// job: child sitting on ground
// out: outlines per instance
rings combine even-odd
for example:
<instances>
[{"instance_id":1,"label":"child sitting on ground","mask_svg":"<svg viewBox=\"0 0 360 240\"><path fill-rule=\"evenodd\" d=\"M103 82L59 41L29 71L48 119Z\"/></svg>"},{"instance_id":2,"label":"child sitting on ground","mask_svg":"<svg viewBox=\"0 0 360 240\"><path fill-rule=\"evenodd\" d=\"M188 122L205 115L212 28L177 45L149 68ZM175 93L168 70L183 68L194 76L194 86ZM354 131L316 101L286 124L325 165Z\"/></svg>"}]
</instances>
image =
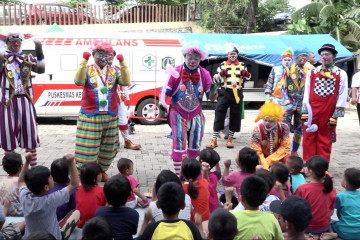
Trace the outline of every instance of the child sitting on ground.
<instances>
[{"instance_id":1,"label":"child sitting on ground","mask_svg":"<svg viewBox=\"0 0 360 240\"><path fill-rule=\"evenodd\" d=\"M173 182L169 182L162 185L159 190L157 195L158 197L157 206L163 211L164 220L158 222L150 223L146 228L141 238L145 240L152 239L187 239L202 240L202 236L194 223L190 221L178 218L179 211L185 207L185 193L181 186L177 183ZM196 159L194 159L197 163Z\"/></svg>"},{"instance_id":2,"label":"child sitting on ground","mask_svg":"<svg viewBox=\"0 0 360 240\"><path fill-rule=\"evenodd\" d=\"M229 176L229 171L231 163L231 160L225 160L224 163L225 167L223 175L223 181L222 181L224 186L230 186L235 187L238 201L240 202L241 197L240 192L241 185L243 180L247 177L255 174L256 167L259 163L259 157L256 152L256 151L248 147L245 147L241 149L236 157L236 162L240 169L233 171ZM237 206L232 206L235 207Z\"/></svg>"},{"instance_id":3,"label":"child sitting on ground","mask_svg":"<svg viewBox=\"0 0 360 240\"><path fill-rule=\"evenodd\" d=\"M82 240L113 240L113 236L112 229L110 225L106 219L102 217L95 217L86 222L86 223L83 228L82 235Z\"/></svg>"},{"instance_id":4,"label":"child sitting on ground","mask_svg":"<svg viewBox=\"0 0 360 240\"><path fill-rule=\"evenodd\" d=\"M216 209L219 208L219 203L217 190L217 186L218 182L221 178L221 170L219 165L220 157L218 153L214 150L210 148L207 148L200 151L199 155L199 159L200 163L204 162L208 163L210 166L209 172L213 167L215 167L215 171L207 173L209 185L209 191L210 195L209 202L210 213Z\"/></svg>"},{"instance_id":5,"label":"child sitting on ground","mask_svg":"<svg viewBox=\"0 0 360 240\"><path fill-rule=\"evenodd\" d=\"M313 218L309 225L304 232L309 233L309 236L314 237L320 236L321 234L329 231L331 216L335 206L336 200L336 190L333 186L332 180L327 171L329 164L325 158L321 156L316 155L309 158L306 163L305 174L310 178L310 182L300 185L297 189L294 194L299 196L303 198L309 202L311 207L312 213ZM336 238L335 234L333 237Z\"/></svg>"},{"instance_id":6,"label":"child sitting on ground","mask_svg":"<svg viewBox=\"0 0 360 240\"><path fill-rule=\"evenodd\" d=\"M26 161L19 175L19 191L20 203L22 204L25 221L25 232L24 239L26 239L32 232L45 230L52 234L57 239L62 239L62 234L60 231L59 223L56 216L56 208L69 201L70 196L79 185L78 173L76 168L73 154L68 154L64 156L69 166L70 178L70 182L67 187L55 192L48 194L49 191L54 185L53 179L50 174L50 170L43 166L37 166L32 168L28 171L29 166L32 159L32 154L27 152L25 157ZM72 219L69 219L68 225L72 225ZM63 235L65 239L69 236ZM65 229L72 228L69 226Z\"/></svg>"},{"instance_id":7,"label":"child sitting on ground","mask_svg":"<svg viewBox=\"0 0 360 240\"><path fill-rule=\"evenodd\" d=\"M208 226L209 231L208 235L208 239L213 240L233 240L236 235L237 235L238 231L237 226L237 222L235 216L229 212L229 211L222 208L218 208L211 213Z\"/></svg>"},{"instance_id":8,"label":"child sitting on ground","mask_svg":"<svg viewBox=\"0 0 360 240\"><path fill-rule=\"evenodd\" d=\"M17 222L19 223L12 222L8 224L9 225L3 227L4 224L6 219L6 215L10 204L10 201L6 198L4 198L3 202L0 203L0 239L3 240L3 239L10 240L19 240L22 238L22 234L24 231L25 227L25 223L23 222Z\"/></svg>"},{"instance_id":9,"label":"child sitting on ground","mask_svg":"<svg viewBox=\"0 0 360 240\"><path fill-rule=\"evenodd\" d=\"M345 192L337 193L336 198L336 203L335 207L340 221L332 222L331 224L332 230L338 234L341 239L358 239L360 236L360 192L356 190L360 188L360 170L355 168L349 168L344 171L341 182L342 187L344 187L346 191ZM328 233L324 233L322 237L329 235ZM328 236L333 238L333 235Z\"/></svg>"},{"instance_id":10,"label":"child sitting on ground","mask_svg":"<svg viewBox=\"0 0 360 240\"><path fill-rule=\"evenodd\" d=\"M304 199L299 196L293 195L288 197L285 201L281 202L280 200L273 201L270 205L270 209L272 212L280 215L280 223L285 232L284 235L285 239L307 240L306 239L304 231L307 227L312 219L311 208L309 203Z\"/></svg>"},{"instance_id":11,"label":"child sitting on ground","mask_svg":"<svg viewBox=\"0 0 360 240\"><path fill-rule=\"evenodd\" d=\"M255 175L261 177L266 183L268 187L268 189L272 189L274 186L276 181L274 175L269 171L264 169L260 169L256 171ZM272 201L279 200L279 198L278 197L269 193L271 191L269 191L264 202L259 206L259 209L260 211L271 212L269 207ZM237 207L232 210L244 210L244 207L240 202Z\"/></svg>"},{"instance_id":12,"label":"child sitting on ground","mask_svg":"<svg viewBox=\"0 0 360 240\"><path fill-rule=\"evenodd\" d=\"M152 202L150 202L149 206L146 210L144 214L144 218L142 226L139 235L141 235L146 227L150 222L156 222L160 221L164 219L161 209L156 206L157 198L157 194L160 187L164 184L168 182L173 182L177 183L182 186L181 182L178 176L173 172L169 170L162 170L157 177L156 181L153 186L152 193ZM190 196L187 194L185 194L185 208L180 210L178 217L180 219L190 220L192 205Z\"/></svg>"},{"instance_id":13,"label":"child sitting on ground","mask_svg":"<svg viewBox=\"0 0 360 240\"><path fill-rule=\"evenodd\" d=\"M87 221L95 216L95 211L100 207L106 205L106 199L103 191L103 187L98 186L98 182L100 182L102 178L102 171L101 167L98 163L94 162L88 162L83 165L80 170L80 180L82 185L79 188L76 194L76 209L80 211L80 220L78 224L78 228L82 228Z\"/></svg>"},{"instance_id":14,"label":"child sitting on ground","mask_svg":"<svg viewBox=\"0 0 360 240\"><path fill-rule=\"evenodd\" d=\"M280 162L279 162L272 164L269 170L274 176L276 180L275 185L270 191L270 195L274 195L278 197L282 201L284 201L287 197L291 195L291 185L289 179L288 181L289 172L288 168L282 163Z\"/></svg>"},{"instance_id":15,"label":"child sitting on ground","mask_svg":"<svg viewBox=\"0 0 360 240\"><path fill-rule=\"evenodd\" d=\"M50 168L51 175L53 178L54 182L54 186L49 192L49 194L67 187L70 181L69 177L69 173L68 164L65 159L61 158L60 158L53 161ZM68 202L57 208L56 213L58 221L62 220L69 212L75 210L76 206L76 189L70 196L70 198Z\"/></svg>"},{"instance_id":16,"label":"child sitting on ground","mask_svg":"<svg viewBox=\"0 0 360 240\"><path fill-rule=\"evenodd\" d=\"M5 198L10 201L10 205L6 216L11 216L16 217L23 216L22 207L19 200L19 196L18 191L19 191L18 184L18 177L20 173L22 166L23 166L21 156L20 154L14 152L10 152L5 154L2 160L2 164L4 171L9 175L0 179L0 203L4 202Z\"/></svg>"},{"instance_id":17,"label":"child sitting on ground","mask_svg":"<svg viewBox=\"0 0 360 240\"><path fill-rule=\"evenodd\" d=\"M265 181L261 178L257 176L250 176L246 178L242 183L240 191L241 193L241 202L245 209L246 210L240 211L230 211L237 218L237 223L238 233L235 238L237 240L247 239L251 239L255 236L258 236L262 239L271 240L279 240L284 239L282 233L281 229L277 220L273 214L266 212L260 211L259 207L264 201L269 191L268 186Z\"/></svg>"},{"instance_id":18,"label":"child sitting on ground","mask_svg":"<svg viewBox=\"0 0 360 240\"><path fill-rule=\"evenodd\" d=\"M285 164L287 167L289 171L289 178L291 185L291 189L290 189L292 194L296 191L297 187L302 184L305 183L305 179L302 173L301 172L303 168L303 160L301 157L295 156L289 156L286 160Z\"/></svg>"},{"instance_id":19,"label":"child sitting on ground","mask_svg":"<svg viewBox=\"0 0 360 240\"><path fill-rule=\"evenodd\" d=\"M120 173L121 174L125 176L129 180L131 187L131 194L127 200L126 206L133 209L137 206L139 202L140 206L144 208L148 206L150 201L147 198L147 197L142 194L138 189L139 184L135 178L131 176L133 174L134 170L133 163L130 159L124 158L120 158L117 164L117 167ZM140 197L141 201L137 201L139 200L134 196L136 195L139 199Z\"/></svg>"},{"instance_id":20,"label":"child sitting on ground","mask_svg":"<svg viewBox=\"0 0 360 240\"><path fill-rule=\"evenodd\" d=\"M95 216L100 216L106 218L111 225L114 239L119 240L123 240L132 239L132 235L136 235L139 219L139 213L133 209L125 206L127 200L131 193L130 183L127 178L123 175L115 175L106 182L104 186L104 192L108 205L98 208L95 213Z\"/></svg>"}]
</instances>

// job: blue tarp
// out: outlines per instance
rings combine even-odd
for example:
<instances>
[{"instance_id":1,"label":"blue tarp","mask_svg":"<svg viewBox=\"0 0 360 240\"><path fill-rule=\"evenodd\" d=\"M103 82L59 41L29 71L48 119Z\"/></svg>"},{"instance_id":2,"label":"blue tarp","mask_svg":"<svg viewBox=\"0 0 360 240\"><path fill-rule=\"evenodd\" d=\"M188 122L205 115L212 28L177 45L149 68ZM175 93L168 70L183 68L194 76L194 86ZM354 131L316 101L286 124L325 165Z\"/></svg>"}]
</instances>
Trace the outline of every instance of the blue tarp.
<instances>
[{"instance_id":1,"label":"blue tarp","mask_svg":"<svg viewBox=\"0 0 360 240\"><path fill-rule=\"evenodd\" d=\"M235 45L239 50L239 54L245 57L252 59L260 64L271 65L281 65L281 54L286 48L291 47L293 51L307 48L310 52L314 52L318 61L320 59L317 51L323 44L328 43L333 44L338 52L336 59L337 61L346 58L355 56L341 44L328 34L298 35L267 35L245 34L228 34L186 33L179 33L184 36L186 42L191 41L198 41L204 44L209 53L210 56L218 56L226 54L226 50L229 45Z\"/></svg>"}]
</instances>

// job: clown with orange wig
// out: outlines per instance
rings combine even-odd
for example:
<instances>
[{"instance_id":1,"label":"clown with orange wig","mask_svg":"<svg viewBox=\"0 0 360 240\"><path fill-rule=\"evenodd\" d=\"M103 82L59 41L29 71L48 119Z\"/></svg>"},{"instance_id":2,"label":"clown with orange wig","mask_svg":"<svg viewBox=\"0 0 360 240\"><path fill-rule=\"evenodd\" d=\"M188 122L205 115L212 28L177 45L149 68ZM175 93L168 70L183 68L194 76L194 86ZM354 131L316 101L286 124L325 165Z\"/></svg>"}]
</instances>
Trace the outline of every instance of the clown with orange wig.
<instances>
[{"instance_id":1,"label":"clown with orange wig","mask_svg":"<svg viewBox=\"0 0 360 240\"><path fill-rule=\"evenodd\" d=\"M256 122L261 119L264 121L254 128L251 139L251 148L257 151L260 159L260 163L266 170L273 164L280 161L284 161L284 160L289 154L291 144L290 143L290 138L289 129L288 125L282 122L284 114L284 108L270 100L270 102L263 105L260 109L259 115L255 121Z\"/></svg>"},{"instance_id":2,"label":"clown with orange wig","mask_svg":"<svg viewBox=\"0 0 360 240\"><path fill-rule=\"evenodd\" d=\"M83 52L83 58L77 71L74 80L76 85L83 86L83 90L81 104L81 108L77 124L75 158L78 167L81 167L84 163L91 162L98 162L102 169L102 181L107 181L109 177L106 172L117 153L119 148L118 107L120 102L117 91L119 84L127 86L130 80L127 66L122 55L116 55L121 67L121 71L113 66L108 65L108 60L113 51L111 44L101 41L96 40L92 49L92 54L88 52ZM89 59L92 55L94 59L94 64L87 65Z\"/></svg>"},{"instance_id":3,"label":"clown with orange wig","mask_svg":"<svg viewBox=\"0 0 360 240\"><path fill-rule=\"evenodd\" d=\"M175 173L179 176L182 163L182 156L186 155L193 158L197 157L200 150L205 124L205 118L202 112L202 98L204 94L209 98L212 81L209 72L204 68L199 65L201 60L203 60L207 57L207 53L203 45L197 42L188 42L183 48L182 52L185 58L184 64L175 67L175 71L179 73L171 75L166 86L166 95L171 97L171 102L169 110L169 120L172 131L173 141L171 158L173 159Z\"/></svg>"}]
</instances>

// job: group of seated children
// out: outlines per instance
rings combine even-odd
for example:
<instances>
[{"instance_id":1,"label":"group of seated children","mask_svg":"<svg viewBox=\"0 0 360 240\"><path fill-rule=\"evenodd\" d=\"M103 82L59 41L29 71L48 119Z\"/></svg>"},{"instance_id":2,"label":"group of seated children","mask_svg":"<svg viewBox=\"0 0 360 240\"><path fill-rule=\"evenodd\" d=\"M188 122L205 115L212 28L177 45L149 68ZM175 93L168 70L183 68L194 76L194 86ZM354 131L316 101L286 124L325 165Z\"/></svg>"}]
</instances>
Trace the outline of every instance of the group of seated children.
<instances>
[{"instance_id":1,"label":"group of seated children","mask_svg":"<svg viewBox=\"0 0 360 240\"><path fill-rule=\"evenodd\" d=\"M217 193L217 185L221 178L220 157L214 149L205 149L200 152L198 159L187 157L183 159L181 170L182 180L170 170L162 170L157 177L153 187L151 203L138 189L138 183L132 175L134 171L133 161L122 157L117 164L119 174L113 176L102 187L97 184L101 181L101 167L96 163L86 163L80 169L80 175L76 167L73 154L68 154L52 163L51 170L43 166L36 166L28 170L31 160L31 153L26 153L24 166L19 153L6 153L1 164L8 175L0 180L0 239L29 239L68 239L75 227L82 228L83 240L132 239L134 235L138 235L138 239L304 239L333 239L337 237L344 239L360 239L360 191L360 170L355 168L346 169L342 177L341 184L345 191L337 194L331 178L328 173L329 162L321 156L313 156L306 162L305 173L308 183L301 172L303 168L303 160L296 156L288 156L285 163L279 162L272 165L268 171L259 166L259 158L255 150L245 147L239 151L235 161L240 169L230 172L231 160L225 160L222 182L226 188L224 194ZM25 221L2 226L7 216L23 216ZM134 208L138 205L145 208L144 220L138 232L139 214ZM334 209L337 210L338 222L331 219Z\"/></svg>"}]
</instances>

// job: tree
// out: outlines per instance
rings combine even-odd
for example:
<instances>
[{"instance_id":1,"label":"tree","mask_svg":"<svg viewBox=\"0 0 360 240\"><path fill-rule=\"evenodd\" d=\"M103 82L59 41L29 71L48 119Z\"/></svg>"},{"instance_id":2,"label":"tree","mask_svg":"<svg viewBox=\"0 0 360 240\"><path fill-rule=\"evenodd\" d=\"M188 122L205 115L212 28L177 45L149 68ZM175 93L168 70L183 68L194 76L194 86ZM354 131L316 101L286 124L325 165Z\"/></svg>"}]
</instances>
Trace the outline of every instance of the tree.
<instances>
[{"instance_id":1,"label":"tree","mask_svg":"<svg viewBox=\"0 0 360 240\"><path fill-rule=\"evenodd\" d=\"M245 8L250 0L230 0L226 1L222 0L200 0L199 4L202 9L202 15L200 23L203 27L209 31L214 32L241 33L246 32L246 27L247 23L245 17Z\"/></svg>"},{"instance_id":2,"label":"tree","mask_svg":"<svg viewBox=\"0 0 360 240\"><path fill-rule=\"evenodd\" d=\"M355 51L360 48L360 0L322 0L317 2L313 2L295 11L291 16L292 24L288 25L288 29L293 33L297 34L326 33L332 34L333 37L347 47L350 51ZM347 35L353 36L355 40L344 40Z\"/></svg>"}]
</instances>

